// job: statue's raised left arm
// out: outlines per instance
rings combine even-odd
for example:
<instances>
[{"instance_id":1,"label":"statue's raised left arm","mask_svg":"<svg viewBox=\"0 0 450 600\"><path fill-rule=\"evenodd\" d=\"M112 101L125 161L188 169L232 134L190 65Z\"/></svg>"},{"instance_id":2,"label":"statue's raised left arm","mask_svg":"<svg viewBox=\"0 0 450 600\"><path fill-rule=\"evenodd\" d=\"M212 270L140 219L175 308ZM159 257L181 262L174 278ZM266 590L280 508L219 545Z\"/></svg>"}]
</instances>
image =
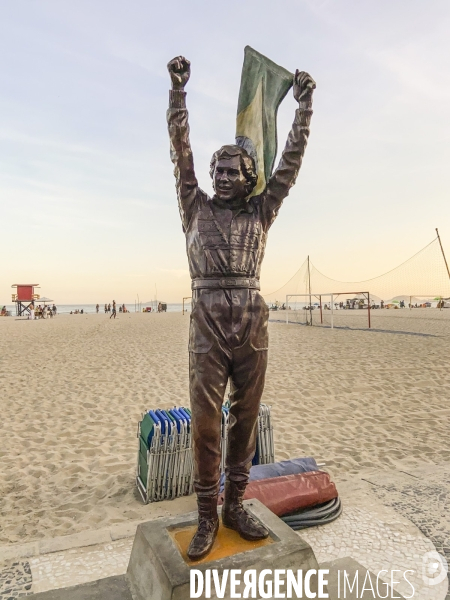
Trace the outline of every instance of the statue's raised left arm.
<instances>
[{"instance_id":1,"label":"statue's raised left arm","mask_svg":"<svg viewBox=\"0 0 450 600\"><path fill-rule=\"evenodd\" d=\"M265 228L267 231L273 222L284 199L295 182L300 169L307 144L310 130L310 123L312 115L312 96L316 85L310 74L296 70L293 87L294 97L299 102L299 107L296 111L295 118L278 166L270 178L265 190L261 195L262 207Z\"/></svg>"}]
</instances>

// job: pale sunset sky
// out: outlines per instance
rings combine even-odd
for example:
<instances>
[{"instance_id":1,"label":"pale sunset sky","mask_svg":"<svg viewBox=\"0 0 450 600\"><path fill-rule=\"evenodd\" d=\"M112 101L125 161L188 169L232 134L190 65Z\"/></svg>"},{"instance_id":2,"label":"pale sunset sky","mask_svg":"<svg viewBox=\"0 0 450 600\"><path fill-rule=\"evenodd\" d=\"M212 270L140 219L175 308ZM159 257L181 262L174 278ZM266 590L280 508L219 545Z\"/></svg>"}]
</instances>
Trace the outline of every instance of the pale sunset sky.
<instances>
[{"instance_id":1,"label":"pale sunset sky","mask_svg":"<svg viewBox=\"0 0 450 600\"><path fill-rule=\"evenodd\" d=\"M13 283L40 283L40 293L60 303L133 302L138 294L142 302L157 297L173 303L191 294L184 239L179 218L166 123L170 82L165 64L180 53L192 62L192 74L186 90L197 179L204 191L212 192L209 170L210 157L221 145L234 142L236 110L244 47L248 44L292 72L297 68L310 72L317 82L310 139L298 181L283 206L269 236L262 274L262 292L268 293L284 285L309 254L317 268L334 279L357 281L374 277L396 266L432 240L438 226L445 247L450 254L450 3L446 0L232 0L220 3L203 0L180 1L116 0L13 0L0 2L0 195L0 304L10 304ZM278 122L279 152L283 147L294 115L295 105L291 92L280 107Z\"/></svg>"}]
</instances>

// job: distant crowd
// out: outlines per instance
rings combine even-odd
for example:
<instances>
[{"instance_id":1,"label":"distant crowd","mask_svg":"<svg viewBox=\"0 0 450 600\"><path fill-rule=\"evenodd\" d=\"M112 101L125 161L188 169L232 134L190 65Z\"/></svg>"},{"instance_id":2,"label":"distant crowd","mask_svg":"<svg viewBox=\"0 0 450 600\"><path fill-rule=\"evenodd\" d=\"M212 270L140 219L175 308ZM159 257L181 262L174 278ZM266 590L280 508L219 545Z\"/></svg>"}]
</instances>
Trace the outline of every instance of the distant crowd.
<instances>
[{"instance_id":1,"label":"distant crowd","mask_svg":"<svg viewBox=\"0 0 450 600\"><path fill-rule=\"evenodd\" d=\"M57 314L57 308L55 304L51 305L35 305L35 301L32 301L28 307L24 308L24 314L27 314L28 320L33 320L41 318L54 318ZM105 314L109 314L111 318L116 318L117 313L130 313L125 304L117 305L115 299L111 303L105 303L103 309ZM161 313L167 311L167 304L163 302L159 302L155 312ZM0 316L10 316L11 312L7 310L6 304L0 308ZM77 308L70 311L69 315L80 314L86 314L86 310L82 308L80 309ZM142 312L152 312L152 307L144 307ZM97 302L95 309L96 313L99 314L100 310L100 306Z\"/></svg>"},{"instance_id":2,"label":"distant crowd","mask_svg":"<svg viewBox=\"0 0 450 600\"><path fill-rule=\"evenodd\" d=\"M52 305L54 306L46 305L43 306L40 304L36 307L33 301L30 306L30 312L27 319L32 320L42 318L54 318L57 314L57 308L55 304Z\"/></svg>"},{"instance_id":3,"label":"distant crowd","mask_svg":"<svg viewBox=\"0 0 450 600\"><path fill-rule=\"evenodd\" d=\"M117 310L117 308L115 300L113 300L112 305L110 303L108 304L105 303L104 308L104 313L106 314L110 314L110 318L116 318ZM123 305L119 305L118 312L121 313L127 313L130 311L126 308L125 304L121 304ZM96 313L98 314L100 309L99 304L97 304L96 307Z\"/></svg>"},{"instance_id":4,"label":"distant crowd","mask_svg":"<svg viewBox=\"0 0 450 600\"><path fill-rule=\"evenodd\" d=\"M370 309L403 309L407 308L411 309L416 308L429 308L432 306L431 302L413 303L406 304L404 300L396 300L387 302L380 300L378 304L372 300L370 304ZM369 309L367 299L359 298L355 298L333 303L334 309L339 310ZM268 309L273 311L282 310L291 310L290 306L286 307L285 303L282 304L276 301ZM316 302L315 304L310 306L306 303L303 307L305 311L320 309L320 303ZM436 308L441 309L449 304L443 298L437 302ZM323 310L331 310L331 303L323 303Z\"/></svg>"},{"instance_id":5,"label":"distant crowd","mask_svg":"<svg viewBox=\"0 0 450 600\"><path fill-rule=\"evenodd\" d=\"M122 313L127 313L129 312L125 305L126 304L119 305L118 311L115 300L111 303L105 303L104 308L104 314L110 314L110 318L115 318L117 313L117 312ZM84 309L78 309L69 312L71 314L85 314ZM97 302L95 309L98 315L100 311L100 306Z\"/></svg>"}]
</instances>

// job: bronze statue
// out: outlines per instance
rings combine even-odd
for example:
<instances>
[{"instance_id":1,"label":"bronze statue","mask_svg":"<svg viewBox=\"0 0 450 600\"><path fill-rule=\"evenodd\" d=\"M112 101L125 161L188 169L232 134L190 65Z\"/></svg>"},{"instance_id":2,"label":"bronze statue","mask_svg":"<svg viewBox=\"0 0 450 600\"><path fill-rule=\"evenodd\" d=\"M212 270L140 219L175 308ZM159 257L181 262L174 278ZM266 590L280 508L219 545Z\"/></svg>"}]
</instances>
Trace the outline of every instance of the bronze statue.
<instances>
[{"instance_id":1,"label":"bronze statue","mask_svg":"<svg viewBox=\"0 0 450 600\"><path fill-rule=\"evenodd\" d=\"M260 400L263 392L268 352L268 308L259 292L259 277L268 231L297 176L308 140L314 82L308 73L296 71L294 78L294 97L299 103L294 122L279 164L262 193L253 197L249 197L257 182L255 161L241 146L225 145L212 156L210 169L215 194L211 199L198 187L189 139L188 113L186 109L184 88L190 77L190 62L180 55L168 63L172 86L167 116L180 214L185 235L192 286L192 307L189 338L190 386L195 467L194 488L197 495L199 519L198 528L189 546L188 555L191 560L200 559L210 551L219 527L217 510L220 459L221 409L228 380L232 388L226 464L225 498L222 513L223 525L235 530L245 539L256 540L268 537L268 531L244 510L242 502L256 445L256 429Z\"/></svg>"}]
</instances>

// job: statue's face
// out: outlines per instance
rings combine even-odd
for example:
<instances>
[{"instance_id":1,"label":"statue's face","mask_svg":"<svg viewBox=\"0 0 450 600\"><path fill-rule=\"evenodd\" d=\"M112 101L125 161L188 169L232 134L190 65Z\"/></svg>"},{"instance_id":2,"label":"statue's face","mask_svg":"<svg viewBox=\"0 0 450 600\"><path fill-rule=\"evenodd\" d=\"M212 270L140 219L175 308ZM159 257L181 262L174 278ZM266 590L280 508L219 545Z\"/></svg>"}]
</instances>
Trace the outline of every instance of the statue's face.
<instances>
[{"instance_id":1,"label":"statue's face","mask_svg":"<svg viewBox=\"0 0 450 600\"><path fill-rule=\"evenodd\" d=\"M234 157L219 159L216 164L213 179L213 187L216 194L220 200L227 201L244 198L247 196L247 181L242 171L240 157L238 156L232 156Z\"/></svg>"}]
</instances>

